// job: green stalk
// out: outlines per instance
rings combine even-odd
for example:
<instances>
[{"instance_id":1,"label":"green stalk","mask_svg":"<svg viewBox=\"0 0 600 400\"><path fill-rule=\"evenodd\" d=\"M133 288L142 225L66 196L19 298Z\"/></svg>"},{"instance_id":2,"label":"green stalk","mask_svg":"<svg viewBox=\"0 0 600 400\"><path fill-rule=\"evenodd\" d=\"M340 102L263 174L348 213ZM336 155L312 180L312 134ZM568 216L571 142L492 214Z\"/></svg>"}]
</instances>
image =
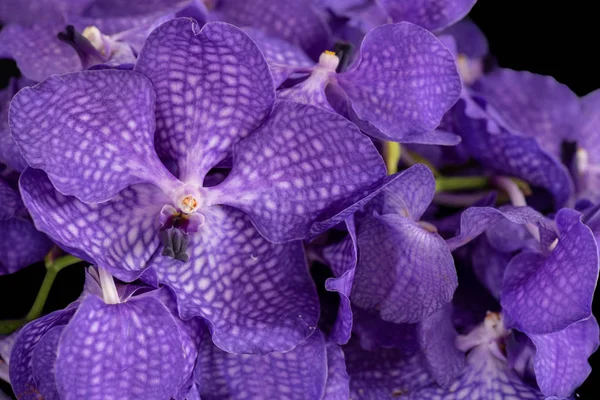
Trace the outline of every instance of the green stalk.
<instances>
[{"instance_id":1,"label":"green stalk","mask_svg":"<svg viewBox=\"0 0 600 400\"><path fill-rule=\"evenodd\" d=\"M64 268L82 261L82 260L71 255L67 255L54 260L50 255L45 258L46 272L45 276L32 307L24 318L17 320L12 320L0 321L0 334L8 334L18 329L27 323L36 319L42 315L43 309L53 284L58 273Z\"/></svg>"},{"instance_id":2,"label":"green stalk","mask_svg":"<svg viewBox=\"0 0 600 400\"><path fill-rule=\"evenodd\" d=\"M489 178L481 176L468 176L446 177L440 176L436 178L436 192L442 192L462 190L477 189L487 188L489 185Z\"/></svg>"}]
</instances>

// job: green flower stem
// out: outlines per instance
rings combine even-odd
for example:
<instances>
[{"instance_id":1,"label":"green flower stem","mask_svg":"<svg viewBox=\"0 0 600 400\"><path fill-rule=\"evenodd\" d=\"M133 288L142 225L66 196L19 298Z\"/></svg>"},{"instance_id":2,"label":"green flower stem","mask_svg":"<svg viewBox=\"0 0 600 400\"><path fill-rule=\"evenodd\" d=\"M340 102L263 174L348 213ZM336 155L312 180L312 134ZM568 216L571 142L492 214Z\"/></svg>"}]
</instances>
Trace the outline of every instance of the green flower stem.
<instances>
[{"instance_id":1,"label":"green flower stem","mask_svg":"<svg viewBox=\"0 0 600 400\"><path fill-rule=\"evenodd\" d=\"M390 175L398 172L398 164L400 160L402 151L401 147L399 143L388 141L384 141L384 157L388 173Z\"/></svg>"},{"instance_id":2,"label":"green flower stem","mask_svg":"<svg viewBox=\"0 0 600 400\"><path fill-rule=\"evenodd\" d=\"M468 176L446 177L438 176L436 179L436 192L444 192L462 190L476 189L480 189L489 187L490 182L488 177L478 176Z\"/></svg>"},{"instance_id":3,"label":"green flower stem","mask_svg":"<svg viewBox=\"0 0 600 400\"><path fill-rule=\"evenodd\" d=\"M58 273L64 268L82 261L82 260L71 255L67 255L54 260L50 255L47 256L45 261L46 265L46 274L31 309L23 319L15 320L10 320L0 321L0 334L8 334L18 329L27 323L40 317L41 315L48 296Z\"/></svg>"}]
</instances>

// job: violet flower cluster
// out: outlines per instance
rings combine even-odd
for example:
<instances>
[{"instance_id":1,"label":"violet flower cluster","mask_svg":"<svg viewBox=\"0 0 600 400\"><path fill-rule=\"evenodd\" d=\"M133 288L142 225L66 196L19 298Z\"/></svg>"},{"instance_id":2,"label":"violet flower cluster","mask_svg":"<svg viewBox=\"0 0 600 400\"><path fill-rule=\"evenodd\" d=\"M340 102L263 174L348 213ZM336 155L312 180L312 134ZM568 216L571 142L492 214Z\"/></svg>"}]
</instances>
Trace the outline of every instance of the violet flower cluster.
<instances>
[{"instance_id":1,"label":"violet flower cluster","mask_svg":"<svg viewBox=\"0 0 600 400\"><path fill-rule=\"evenodd\" d=\"M45 0L3 0L0 4L0 57L13 59L21 73L0 94L0 276L44 260L48 272L32 311L21 320L0 322L0 378L10 383L17 399L185 400L240 399L343 400L354 399L569 399L591 372L588 358L598 349L600 336L591 307L599 272L600 202L600 93L579 97L551 77L483 65L489 50L484 36L466 16L476 0ZM68 307L42 316L40 311L55 274L70 264L87 267L84 291Z\"/></svg>"}]
</instances>

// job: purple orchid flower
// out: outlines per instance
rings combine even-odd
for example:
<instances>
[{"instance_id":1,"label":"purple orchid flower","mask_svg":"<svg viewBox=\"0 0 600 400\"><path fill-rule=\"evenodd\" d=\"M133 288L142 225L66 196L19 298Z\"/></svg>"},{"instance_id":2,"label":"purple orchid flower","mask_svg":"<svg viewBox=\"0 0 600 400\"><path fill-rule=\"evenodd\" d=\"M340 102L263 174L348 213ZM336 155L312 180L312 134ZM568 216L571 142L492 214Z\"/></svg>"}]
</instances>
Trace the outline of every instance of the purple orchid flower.
<instances>
[{"instance_id":1,"label":"purple orchid flower","mask_svg":"<svg viewBox=\"0 0 600 400\"><path fill-rule=\"evenodd\" d=\"M471 157L494 174L518 177L535 186L543 188L552 194L555 208L559 208L569 201L574 189L572 180L566 167L561 163L560 158L546 150L537 139L508 126L495 107L488 103L486 97L464 91L461 98L452 111L452 131L461 135L463 143Z\"/></svg>"},{"instance_id":2,"label":"purple orchid flower","mask_svg":"<svg viewBox=\"0 0 600 400\"><path fill-rule=\"evenodd\" d=\"M364 131L375 138L410 143L442 144L449 145L458 144L459 138L455 135L432 130L439 125L443 115L457 100L461 85L452 54L429 32L411 23L401 23L378 27L367 34L361 46L359 59L347 72L336 72L340 62L339 56L329 51L322 53L316 66L311 66L298 51L290 50L289 44L271 40L263 35L256 37L258 45L264 50L278 85L291 76L305 78L294 85L283 88L277 92L280 98L315 106L347 116ZM276 54L286 54L286 57L275 57Z\"/></svg>"},{"instance_id":3,"label":"purple orchid flower","mask_svg":"<svg viewBox=\"0 0 600 400\"><path fill-rule=\"evenodd\" d=\"M176 19L163 24L149 37L133 70L100 70L53 77L35 87L24 89L14 98L11 108L11 130L30 166L44 170L26 170L20 182L26 202L38 227L78 256L92 260L122 280L131 281L142 275L148 282L167 284L177 293L179 312L185 319L199 314L208 320L216 345L233 352L259 352L290 349L313 332L318 316L317 300L300 241L319 225L322 231L355 211L350 205L385 175L385 167L372 143L344 118L311 106L282 101L273 106L274 90L269 69L256 45L239 29L225 23L209 23L202 29L191 19ZM214 186L202 185L211 169L230 154L233 146L233 167L225 180ZM163 164L157 155L176 162L176 178Z\"/></svg>"},{"instance_id":4,"label":"purple orchid flower","mask_svg":"<svg viewBox=\"0 0 600 400\"><path fill-rule=\"evenodd\" d=\"M449 302L457 285L457 279L451 254L445 242L437 233L432 225L419 219L432 200L435 189L435 182L429 169L422 165L417 165L392 178L388 184L357 214L346 222L349 234L344 240L326 249L323 254L332 269L335 277L326 282L326 289L339 292L341 298L339 314L331 335L332 339L341 344L349 341L352 325L352 305L366 310L377 311L383 320L398 323L415 323L424 319Z\"/></svg>"},{"instance_id":5,"label":"purple orchid flower","mask_svg":"<svg viewBox=\"0 0 600 400\"><path fill-rule=\"evenodd\" d=\"M164 399L223 398L232 399L280 397L332 400L348 398L348 383L343 352L339 346L325 342L323 335L317 330L305 341L289 352L263 355L237 355L222 351L213 344L205 323L199 318L183 321L176 317L177 309L175 298L167 288L155 290L145 287L122 285L116 287L101 270L98 277L93 269L86 276L86 287L80 299L65 309L48 315L25 326L17 338L12 353L15 362L10 364L10 374L13 387L19 398L27 399L36 397L68 399L83 398L135 398Z\"/></svg>"},{"instance_id":6,"label":"purple orchid flower","mask_svg":"<svg viewBox=\"0 0 600 400\"><path fill-rule=\"evenodd\" d=\"M32 223L17 191L12 188L9 184L0 178L0 236L2 239L0 242L0 275L11 274L29 265L42 260L49 251L52 245L52 243L47 236L37 230Z\"/></svg>"},{"instance_id":7,"label":"purple orchid flower","mask_svg":"<svg viewBox=\"0 0 600 400\"><path fill-rule=\"evenodd\" d=\"M75 1L71 0L57 0L40 2L28 0L18 2L10 0L0 5L0 19L7 23L0 32L0 57L14 58L23 76L38 82L54 74L73 72L82 70L98 64L116 65L133 63L145 38L158 24L170 19L181 16L195 17L204 23L206 12L204 6L199 1L185 0L136 1L118 2L102 0Z\"/></svg>"},{"instance_id":8,"label":"purple orchid flower","mask_svg":"<svg viewBox=\"0 0 600 400\"><path fill-rule=\"evenodd\" d=\"M594 235L581 221L581 215L573 210L563 209L556 216L558 236L540 215L537 219L540 238L537 250L525 249L512 259L504 274L500 298L503 312L489 312L482 323L474 326L460 321L483 319L476 306L487 297L475 282L465 280L454 299L454 311L448 307L420 323L433 327L425 337L417 326L396 325L371 319L368 323L359 319L356 326L360 341L353 341L345 347L348 372L351 378L351 393L358 399L386 399L401 394L412 399L448 399L477 397L488 398L514 396L518 398L568 398L592 371L586 359L597 349L599 340L598 326L591 312L591 302L598 274L598 252ZM461 234L448 243L464 243L465 238L473 238L484 231L502 218L534 222L533 211L518 212L507 208L502 217L497 210L485 207L468 209L461 218ZM456 349L467 353L463 369L457 368L462 357L456 354ZM435 350L434 364L427 363L429 350ZM472 292L478 292L472 300L460 300ZM500 307L493 299L489 306L492 310ZM466 333L457 337L455 326ZM535 379L531 383L527 378L527 373ZM390 332L405 332L391 337ZM360 349L367 343L369 350ZM495 276L497 271L486 271Z\"/></svg>"},{"instance_id":9,"label":"purple orchid flower","mask_svg":"<svg viewBox=\"0 0 600 400\"><path fill-rule=\"evenodd\" d=\"M349 394L349 383L342 349L336 344L326 343L322 333L317 330L305 341L289 352L283 353L271 353L264 355L239 355L225 352L216 347L208 340L203 340L199 352L195 373L197 390L199 398L216 399L280 398L326 400L338 400L347 399Z\"/></svg>"},{"instance_id":10,"label":"purple orchid flower","mask_svg":"<svg viewBox=\"0 0 600 400\"><path fill-rule=\"evenodd\" d=\"M166 288L143 293L138 290L118 292L110 276L100 272L101 284L89 282L94 279L88 274L86 278L87 292L77 301L66 308L47 315L25 326L18 335L11 354L10 379L15 393L21 399L46 398L74 399L83 398L113 398L184 399L191 386L192 374L197 354L195 338L189 335L182 321L178 320L162 300L170 295ZM95 290L100 289L100 298Z\"/></svg>"}]
</instances>

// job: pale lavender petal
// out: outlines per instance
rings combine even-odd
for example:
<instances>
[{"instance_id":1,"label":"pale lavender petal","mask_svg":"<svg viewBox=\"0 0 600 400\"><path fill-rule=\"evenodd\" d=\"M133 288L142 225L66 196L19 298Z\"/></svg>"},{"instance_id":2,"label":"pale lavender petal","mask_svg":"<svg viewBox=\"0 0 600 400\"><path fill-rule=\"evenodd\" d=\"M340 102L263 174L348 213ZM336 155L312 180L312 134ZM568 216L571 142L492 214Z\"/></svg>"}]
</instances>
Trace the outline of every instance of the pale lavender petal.
<instances>
[{"instance_id":1,"label":"pale lavender petal","mask_svg":"<svg viewBox=\"0 0 600 400\"><path fill-rule=\"evenodd\" d=\"M522 224L517 223L507 219L500 219L488 228L485 232L486 239L493 248L499 251L507 253L513 252L526 247L526 242L531 237L528 233L527 228Z\"/></svg>"},{"instance_id":2,"label":"pale lavender petal","mask_svg":"<svg viewBox=\"0 0 600 400\"><path fill-rule=\"evenodd\" d=\"M339 344L343 344L347 343L351 336L353 321L352 309L349 297L351 292L358 255L357 256L356 233L353 215L346 220L346 224L348 231L348 235L340 242L329 246L323 249L323 256L332 270L334 277L326 279L325 288L329 291L334 291L339 293L340 299L337 316L329 335L330 339Z\"/></svg>"},{"instance_id":3,"label":"pale lavender petal","mask_svg":"<svg viewBox=\"0 0 600 400\"><path fill-rule=\"evenodd\" d=\"M398 174L398 177L391 183L383 188L379 194L367 205L368 209L373 209L380 214L396 214L409 218L414 221L418 221L432 202L435 192L435 179L430 169L426 166L422 164L417 164Z\"/></svg>"},{"instance_id":4,"label":"pale lavender petal","mask_svg":"<svg viewBox=\"0 0 600 400\"><path fill-rule=\"evenodd\" d=\"M33 376L32 367L32 358L36 346L44 335L54 327L64 325L69 321L75 311L76 305L63 310L59 310L31 322L21 329L15 343L11 353L10 364L10 380L13 390L19 399L29 394L36 395L39 391Z\"/></svg>"},{"instance_id":5,"label":"pale lavender petal","mask_svg":"<svg viewBox=\"0 0 600 400\"><path fill-rule=\"evenodd\" d=\"M246 28L244 30L258 46L262 52L268 64L274 79L274 83L276 88L280 86L291 75L297 72L309 72L315 64L301 49L275 36L269 36L259 29L253 28Z\"/></svg>"},{"instance_id":6,"label":"pale lavender petal","mask_svg":"<svg viewBox=\"0 0 600 400\"><path fill-rule=\"evenodd\" d=\"M507 266L513 257L513 253L507 253L499 251L490 245L488 241L484 238L479 238L474 242L471 254L471 260L473 271L481 283L490 293L493 297L499 300L503 283L503 277Z\"/></svg>"},{"instance_id":7,"label":"pale lavender petal","mask_svg":"<svg viewBox=\"0 0 600 400\"><path fill-rule=\"evenodd\" d=\"M138 277L160 245L158 235L159 223L157 219L162 206L169 200L155 187L148 184L135 185L124 190L109 202L98 204L86 204L70 196L65 196L56 191L44 173L39 170L28 169L22 174L20 182L23 198L38 229L47 234L58 244L79 251L79 255L110 270L114 275L126 281L132 281Z\"/></svg>"},{"instance_id":8,"label":"pale lavender petal","mask_svg":"<svg viewBox=\"0 0 600 400\"><path fill-rule=\"evenodd\" d=\"M65 327L64 326L55 326L46 333L42 337L35 347L32 354L32 372L33 378L37 384L37 387L43 399L59 399L55 377L55 363L57 355L58 345L60 337Z\"/></svg>"},{"instance_id":9,"label":"pale lavender petal","mask_svg":"<svg viewBox=\"0 0 600 400\"><path fill-rule=\"evenodd\" d=\"M438 384L443 387L449 387L452 382L461 374L465 365L463 352L458 349L455 345L457 334L452 322L452 306L448 305L434 313L424 320L417 324L417 334L421 352L429 371Z\"/></svg>"},{"instance_id":10,"label":"pale lavender petal","mask_svg":"<svg viewBox=\"0 0 600 400\"><path fill-rule=\"evenodd\" d=\"M453 111L457 132L462 138L464 144L472 157L486 167L491 169L498 175L505 175L518 177L533 185L547 189L553 195L556 208L565 203L573 191L573 183L570 178L568 171L557 158L543 150L535 139L523 136L519 133L509 131L501 122L490 117L484 99L476 98L477 102L467 96L462 96Z\"/></svg>"},{"instance_id":11,"label":"pale lavender petal","mask_svg":"<svg viewBox=\"0 0 600 400\"><path fill-rule=\"evenodd\" d=\"M228 353L221 350L208 341L204 341L198 361L197 374L198 388L202 399L211 400L282 399L298 400L309 399L322 399L327 377L327 351L323 336L319 331L315 331L309 338L289 352L283 353L271 353L264 355L244 355Z\"/></svg>"},{"instance_id":12,"label":"pale lavender petal","mask_svg":"<svg viewBox=\"0 0 600 400\"><path fill-rule=\"evenodd\" d=\"M8 220L0 221L0 254L0 275L10 274L30 265L42 260L52 247L52 243L47 236L37 230L30 221L19 217Z\"/></svg>"},{"instance_id":13,"label":"pale lavender petal","mask_svg":"<svg viewBox=\"0 0 600 400\"><path fill-rule=\"evenodd\" d=\"M467 18L462 20L444 30L443 34L451 35L454 39L456 46L456 50L458 54L462 54L472 59L481 59L487 55L489 51L488 43L484 34L474 22Z\"/></svg>"},{"instance_id":14,"label":"pale lavender petal","mask_svg":"<svg viewBox=\"0 0 600 400\"><path fill-rule=\"evenodd\" d=\"M479 79L476 86L476 91L481 94L500 116L507 126L529 137L535 138L543 149L560 158L562 141L571 140L576 132L574 131L580 114L580 104L577 95L565 85L558 82L550 76L539 75L524 71L517 71L501 68L497 68Z\"/></svg>"},{"instance_id":15,"label":"pale lavender petal","mask_svg":"<svg viewBox=\"0 0 600 400\"><path fill-rule=\"evenodd\" d=\"M31 80L39 82L54 74L60 74L82 70L82 63L77 53L71 46L57 38L57 34L64 30L64 24L37 24L29 27L13 24L6 25L0 32L0 53L14 59L22 74Z\"/></svg>"},{"instance_id":16,"label":"pale lavender petal","mask_svg":"<svg viewBox=\"0 0 600 400\"><path fill-rule=\"evenodd\" d=\"M349 399L349 377L346 371L346 367L344 354L342 348L336 344L332 343L327 343L327 363L328 373L324 396L323 395L322 400L345 400Z\"/></svg>"},{"instance_id":17,"label":"pale lavender petal","mask_svg":"<svg viewBox=\"0 0 600 400\"><path fill-rule=\"evenodd\" d=\"M545 398L537 389L524 383L516 373L507 366L506 361L498 358L483 344L471 350L467 357L467 364L462 375L447 388L442 388L434 386L412 393L407 397L412 400L450 400L473 399L532 399L541 400Z\"/></svg>"},{"instance_id":18,"label":"pale lavender petal","mask_svg":"<svg viewBox=\"0 0 600 400\"><path fill-rule=\"evenodd\" d=\"M404 21L411 22L433 31L440 30L457 22L467 15L477 0L415 0L411 1L401 0L380 0L380 4L395 22Z\"/></svg>"},{"instance_id":19,"label":"pale lavender petal","mask_svg":"<svg viewBox=\"0 0 600 400\"><path fill-rule=\"evenodd\" d=\"M94 296L90 296L83 300L77 312L65 329L60 339L58 356L56 362L56 380L60 398L66 400L88 398L129 398L162 399L169 398L175 394L183 370L184 356L178 328L173 317L165 306L152 296L134 297L125 303L117 304L106 304L100 299Z\"/></svg>"},{"instance_id":20,"label":"pale lavender petal","mask_svg":"<svg viewBox=\"0 0 600 400\"><path fill-rule=\"evenodd\" d=\"M214 343L224 350L239 353L260 353L289 350L314 332L319 314L319 309L317 293L309 274L301 242L292 242L279 245L270 243L259 234L242 212L228 207L215 206L205 213L206 220L197 233L190 235L190 260L184 263L165 257L157 257L152 264L161 282L171 287L177 295L180 315L184 318L200 315L208 321Z\"/></svg>"},{"instance_id":21,"label":"pale lavender petal","mask_svg":"<svg viewBox=\"0 0 600 400\"><path fill-rule=\"evenodd\" d=\"M359 400L392 400L433 383L432 379L423 365L419 354L406 355L399 349L387 349L376 351L365 351L355 342L351 341L344 349L347 370L350 377L351 398Z\"/></svg>"},{"instance_id":22,"label":"pale lavender petal","mask_svg":"<svg viewBox=\"0 0 600 400\"><path fill-rule=\"evenodd\" d=\"M10 110L11 131L25 158L32 167L44 169L57 190L66 195L72 195L86 202L102 202L114 197L119 191L130 185L147 181L167 189L177 182L162 164L156 154L153 147L154 125L154 92L149 80L137 73L124 70L96 70L51 77L34 87L22 89L13 99Z\"/></svg>"},{"instance_id":23,"label":"pale lavender petal","mask_svg":"<svg viewBox=\"0 0 600 400\"><path fill-rule=\"evenodd\" d=\"M442 134L438 135L433 131L439 124L443 116L458 99L462 85L452 55L433 34L411 23L400 23L391 25L383 25L369 32L362 43L360 62L350 71L337 76L339 84L347 94L359 125L371 135L381 139L411 143L444 144L457 144L460 140L454 135Z\"/></svg>"},{"instance_id":24,"label":"pale lavender petal","mask_svg":"<svg viewBox=\"0 0 600 400\"><path fill-rule=\"evenodd\" d=\"M536 348L534 359L534 368L537 382L544 395L565 398L571 395L577 387L581 385L592 371L588 358L598 349L599 341L599 329L596 320L593 316L588 319L574 324L561 331L539 335L529 335Z\"/></svg>"},{"instance_id":25,"label":"pale lavender petal","mask_svg":"<svg viewBox=\"0 0 600 400\"><path fill-rule=\"evenodd\" d=\"M378 309L383 320L398 323L414 323L422 320L449 302L458 284L452 256L444 241L438 234L427 230L409 219L393 214L367 217L358 225L358 237L359 259L353 284L351 299L357 306L370 310Z\"/></svg>"},{"instance_id":26,"label":"pale lavender petal","mask_svg":"<svg viewBox=\"0 0 600 400\"><path fill-rule=\"evenodd\" d=\"M251 39L240 29L225 23L216 22L207 24L201 29L197 22L189 18L179 18L167 22L155 30L148 38L140 54L134 70L150 78L156 91L156 106L157 126L156 145L159 156L177 159L181 180L201 183L206 173L227 155L232 145L249 134L260 125L270 112L274 99L273 81L267 64L261 52Z\"/></svg>"},{"instance_id":27,"label":"pale lavender petal","mask_svg":"<svg viewBox=\"0 0 600 400\"><path fill-rule=\"evenodd\" d=\"M537 211L529 207L519 207L505 206L499 209L491 207L471 207L461 213L460 222L460 232L455 236L447 240L448 247L453 250L466 244L491 227L496 223L503 219L507 219L512 222L520 224L530 223L538 225L541 229L541 235L544 240L544 244L549 244L554 240L553 229L550 221Z\"/></svg>"},{"instance_id":28,"label":"pale lavender petal","mask_svg":"<svg viewBox=\"0 0 600 400\"><path fill-rule=\"evenodd\" d=\"M547 257L537 253L525 252L514 257L508 265L505 273L501 301L502 307L512 322L512 326L527 334L534 333L538 334L554 332L561 330L574 323L590 317L593 296L598 276L598 250L594 236L590 229L581 222L581 214L571 209L562 209L557 213L556 222L560 233L557 245Z\"/></svg>"},{"instance_id":29,"label":"pale lavender petal","mask_svg":"<svg viewBox=\"0 0 600 400\"><path fill-rule=\"evenodd\" d=\"M289 102L279 102L270 118L259 130L238 144L234 150L233 169L225 182L214 188L218 190L218 201L238 208L246 212L262 235L274 242L279 242L305 238L310 231L311 225L331 218L348 207L347 200L356 196L385 176L385 167L372 142L351 123L342 117L310 106Z\"/></svg>"},{"instance_id":30,"label":"pale lavender petal","mask_svg":"<svg viewBox=\"0 0 600 400\"><path fill-rule=\"evenodd\" d=\"M238 26L257 28L272 36L278 37L301 48L310 56L316 59L322 51L327 50L331 43L330 32L324 16L317 9L310 0L299 0L292 2L284 0L258 0L250 2L243 0L218 0L215 10L217 17Z\"/></svg>"}]
</instances>

